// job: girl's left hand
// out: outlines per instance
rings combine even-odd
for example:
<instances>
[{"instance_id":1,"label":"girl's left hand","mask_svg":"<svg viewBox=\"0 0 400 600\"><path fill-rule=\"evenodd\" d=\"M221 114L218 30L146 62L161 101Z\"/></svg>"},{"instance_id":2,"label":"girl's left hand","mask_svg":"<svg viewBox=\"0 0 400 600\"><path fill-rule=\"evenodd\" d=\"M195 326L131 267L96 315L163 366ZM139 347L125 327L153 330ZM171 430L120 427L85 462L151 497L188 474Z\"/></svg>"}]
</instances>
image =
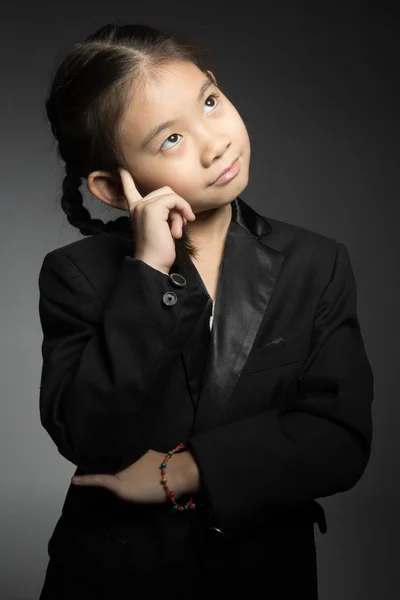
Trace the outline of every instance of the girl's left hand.
<instances>
[{"instance_id":1,"label":"girl's left hand","mask_svg":"<svg viewBox=\"0 0 400 600\"><path fill-rule=\"evenodd\" d=\"M83 486L101 486L113 492L123 500L146 503L150 502L155 503L167 502L167 496L161 482L161 472L160 465L163 461L166 453L162 453L149 449L143 456L134 463L125 469L115 474L88 474L80 476L80 481L77 481L76 485ZM166 474L168 487L174 491L176 500L181 494L179 476L179 472L173 465L178 466L180 453L170 458ZM75 484L76 477L73 477L71 481Z\"/></svg>"}]
</instances>

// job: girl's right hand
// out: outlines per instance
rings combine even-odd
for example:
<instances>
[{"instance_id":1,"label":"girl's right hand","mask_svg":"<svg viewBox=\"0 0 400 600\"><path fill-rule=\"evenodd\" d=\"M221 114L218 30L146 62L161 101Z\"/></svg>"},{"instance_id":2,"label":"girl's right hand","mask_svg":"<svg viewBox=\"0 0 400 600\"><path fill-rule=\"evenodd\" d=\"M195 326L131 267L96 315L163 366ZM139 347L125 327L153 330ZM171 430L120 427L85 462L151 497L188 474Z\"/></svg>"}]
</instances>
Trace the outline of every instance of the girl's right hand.
<instances>
[{"instance_id":1,"label":"girl's right hand","mask_svg":"<svg viewBox=\"0 0 400 600\"><path fill-rule=\"evenodd\" d=\"M176 258L175 246L173 237L178 238L182 237L182 231L188 220L192 221L196 218L189 203L177 194L168 185L155 190L143 198L137 189L130 173L123 168L119 168L123 188L131 219L135 240L135 257L142 260L158 270L169 271Z\"/></svg>"}]
</instances>

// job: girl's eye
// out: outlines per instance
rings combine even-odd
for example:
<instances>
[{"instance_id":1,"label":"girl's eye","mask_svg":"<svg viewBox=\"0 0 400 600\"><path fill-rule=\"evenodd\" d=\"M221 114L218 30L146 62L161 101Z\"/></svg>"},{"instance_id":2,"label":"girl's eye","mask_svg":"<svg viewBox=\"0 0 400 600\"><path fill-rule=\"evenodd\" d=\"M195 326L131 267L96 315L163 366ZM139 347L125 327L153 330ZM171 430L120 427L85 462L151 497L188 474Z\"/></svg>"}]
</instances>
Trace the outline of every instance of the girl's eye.
<instances>
[{"instance_id":1,"label":"girl's eye","mask_svg":"<svg viewBox=\"0 0 400 600\"><path fill-rule=\"evenodd\" d=\"M175 134L171 134L163 143L161 147L162 150L163 148L165 143L171 138L173 138L177 136L180 136L180 134L174 133ZM211 98L215 99L216 98L220 96L220 94L216 93L209 95L206 100L206 102ZM169 146L169 148L173 147L175 146ZM176 141L175 139L175 144L173 145L176 145ZM210 107L213 108L215 107ZM168 149L167 147L166 149Z\"/></svg>"}]
</instances>

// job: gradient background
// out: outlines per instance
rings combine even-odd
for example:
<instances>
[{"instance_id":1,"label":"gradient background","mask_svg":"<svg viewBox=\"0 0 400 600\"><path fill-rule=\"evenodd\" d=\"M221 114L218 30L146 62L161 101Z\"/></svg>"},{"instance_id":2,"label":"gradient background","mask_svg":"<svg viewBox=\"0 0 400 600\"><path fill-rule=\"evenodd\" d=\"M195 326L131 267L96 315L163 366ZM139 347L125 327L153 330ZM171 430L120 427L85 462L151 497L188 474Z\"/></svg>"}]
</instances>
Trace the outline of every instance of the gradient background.
<instances>
[{"instance_id":1,"label":"gradient background","mask_svg":"<svg viewBox=\"0 0 400 600\"><path fill-rule=\"evenodd\" d=\"M69 225L59 206L59 191L63 175L44 113L44 98L57 61L78 41L107 22L137 22L196 34L213 52L215 59L211 67L246 122L252 144L250 183L241 196L261 214L312 229L344 243L349 250L357 282L359 315L367 353L375 375L374 436L371 460L359 484L348 492L319 500L327 513L328 533L323 537L316 526L320 600L394 600L400 597L398 577L399 549L399 380L398 376L399 290L398 264L399 254L399 195L395 171L399 134L399 114L395 96L395 81L398 67L395 44L399 23L381 3L375 9L347 1L342 7L325 2L309 11L300 3L279 3L271 8L251 2L232 4L176 2L124 2L115 0L111 3L36 2L32 5L17 3L2 8L1 179L1 317L1 514L0 600L38 599L48 559L46 546L59 515L75 467L63 458L40 423L38 386L40 381L42 336L38 314L38 273L46 252L81 238L80 233ZM106 207L89 194L88 206L92 213L107 220L122 214Z\"/></svg>"}]
</instances>

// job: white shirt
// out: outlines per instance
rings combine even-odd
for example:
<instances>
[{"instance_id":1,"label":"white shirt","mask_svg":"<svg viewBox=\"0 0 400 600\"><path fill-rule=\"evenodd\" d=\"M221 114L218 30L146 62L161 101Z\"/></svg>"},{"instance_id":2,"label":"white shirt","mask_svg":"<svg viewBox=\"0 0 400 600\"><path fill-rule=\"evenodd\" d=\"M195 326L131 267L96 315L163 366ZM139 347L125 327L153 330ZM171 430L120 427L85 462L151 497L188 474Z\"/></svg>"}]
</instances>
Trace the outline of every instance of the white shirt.
<instances>
[{"instance_id":1,"label":"white shirt","mask_svg":"<svg viewBox=\"0 0 400 600\"><path fill-rule=\"evenodd\" d=\"M210 330L211 331L213 321L214 311L215 301L213 301L212 306L212 314L209 320L209 324Z\"/></svg>"}]
</instances>

